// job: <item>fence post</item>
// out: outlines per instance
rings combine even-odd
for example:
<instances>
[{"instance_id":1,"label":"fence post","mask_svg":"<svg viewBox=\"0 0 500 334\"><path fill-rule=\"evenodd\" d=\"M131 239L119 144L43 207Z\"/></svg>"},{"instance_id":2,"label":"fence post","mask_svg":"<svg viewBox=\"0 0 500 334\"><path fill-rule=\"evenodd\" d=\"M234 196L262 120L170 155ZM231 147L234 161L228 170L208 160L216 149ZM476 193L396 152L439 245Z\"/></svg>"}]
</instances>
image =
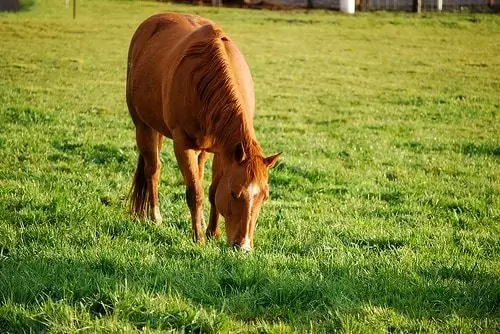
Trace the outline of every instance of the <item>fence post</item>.
<instances>
[{"instance_id":1,"label":"fence post","mask_svg":"<svg viewBox=\"0 0 500 334\"><path fill-rule=\"evenodd\" d=\"M441 12L442 10L443 4L443 0L437 0L437 10Z\"/></svg>"},{"instance_id":2,"label":"fence post","mask_svg":"<svg viewBox=\"0 0 500 334\"><path fill-rule=\"evenodd\" d=\"M340 11L344 13L353 14L355 13L355 0L340 0Z\"/></svg>"},{"instance_id":3,"label":"fence post","mask_svg":"<svg viewBox=\"0 0 500 334\"><path fill-rule=\"evenodd\" d=\"M422 4L422 0L413 0L413 7L412 5L413 12L420 13L421 11Z\"/></svg>"},{"instance_id":4,"label":"fence post","mask_svg":"<svg viewBox=\"0 0 500 334\"><path fill-rule=\"evenodd\" d=\"M73 19L77 18L76 17L76 0L73 0Z\"/></svg>"}]
</instances>

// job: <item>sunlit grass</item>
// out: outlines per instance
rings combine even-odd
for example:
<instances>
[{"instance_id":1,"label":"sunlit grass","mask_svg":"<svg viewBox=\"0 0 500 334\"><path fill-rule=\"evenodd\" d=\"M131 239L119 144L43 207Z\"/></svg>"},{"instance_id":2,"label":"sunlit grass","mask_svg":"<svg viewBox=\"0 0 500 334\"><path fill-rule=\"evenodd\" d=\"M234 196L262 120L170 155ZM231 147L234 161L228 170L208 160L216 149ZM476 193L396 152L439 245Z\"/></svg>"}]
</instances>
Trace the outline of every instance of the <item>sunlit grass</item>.
<instances>
[{"instance_id":1,"label":"sunlit grass","mask_svg":"<svg viewBox=\"0 0 500 334\"><path fill-rule=\"evenodd\" d=\"M39 0L25 12L0 14L1 51L0 64L0 332L48 331L53 332L117 332L173 330L199 332L497 332L500 328L500 187L499 183L500 127L499 117L500 17L493 15L367 13L351 17L332 12L277 12L183 6L152 2L79 0L76 21L63 1ZM267 155L283 151L283 158L271 175L271 199L263 208L256 233L256 251L245 255L227 249L223 240L200 246L191 243L189 215L184 199L184 188L169 141L162 153L161 207L165 221L161 227L133 219L127 212L126 200L136 162L134 132L124 100L126 54L130 38L137 25L150 14L165 10L199 13L220 23L241 47L253 71L257 100L256 133Z\"/></svg>"}]
</instances>

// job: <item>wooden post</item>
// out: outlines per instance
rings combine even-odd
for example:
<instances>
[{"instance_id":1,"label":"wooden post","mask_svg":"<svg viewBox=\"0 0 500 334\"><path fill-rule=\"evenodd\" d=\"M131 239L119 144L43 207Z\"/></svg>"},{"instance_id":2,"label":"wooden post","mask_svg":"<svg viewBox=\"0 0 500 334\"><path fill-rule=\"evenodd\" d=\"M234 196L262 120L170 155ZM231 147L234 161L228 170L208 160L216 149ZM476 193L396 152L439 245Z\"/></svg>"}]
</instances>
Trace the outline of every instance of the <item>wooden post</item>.
<instances>
[{"instance_id":1,"label":"wooden post","mask_svg":"<svg viewBox=\"0 0 500 334\"><path fill-rule=\"evenodd\" d=\"M412 5L413 12L420 13L421 11L422 4L422 0L413 0L413 7Z\"/></svg>"},{"instance_id":2,"label":"wooden post","mask_svg":"<svg viewBox=\"0 0 500 334\"><path fill-rule=\"evenodd\" d=\"M442 10L443 4L443 0L437 0L437 9L440 13Z\"/></svg>"},{"instance_id":3,"label":"wooden post","mask_svg":"<svg viewBox=\"0 0 500 334\"><path fill-rule=\"evenodd\" d=\"M77 18L76 17L76 0L73 0L73 19Z\"/></svg>"}]
</instances>

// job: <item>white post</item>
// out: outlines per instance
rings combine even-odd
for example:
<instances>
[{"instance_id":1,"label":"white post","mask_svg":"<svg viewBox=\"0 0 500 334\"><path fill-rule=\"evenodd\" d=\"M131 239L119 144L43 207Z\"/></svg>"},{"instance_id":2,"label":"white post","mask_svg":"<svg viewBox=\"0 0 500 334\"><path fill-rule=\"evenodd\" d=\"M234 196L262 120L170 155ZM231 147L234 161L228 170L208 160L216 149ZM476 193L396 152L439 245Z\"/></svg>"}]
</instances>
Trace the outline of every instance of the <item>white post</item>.
<instances>
[{"instance_id":1,"label":"white post","mask_svg":"<svg viewBox=\"0 0 500 334\"><path fill-rule=\"evenodd\" d=\"M443 4L443 0L437 0L437 9L438 11L442 11Z\"/></svg>"},{"instance_id":2,"label":"white post","mask_svg":"<svg viewBox=\"0 0 500 334\"><path fill-rule=\"evenodd\" d=\"M350 14L354 14L355 12L355 0L340 0L340 11L346 13Z\"/></svg>"}]
</instances>

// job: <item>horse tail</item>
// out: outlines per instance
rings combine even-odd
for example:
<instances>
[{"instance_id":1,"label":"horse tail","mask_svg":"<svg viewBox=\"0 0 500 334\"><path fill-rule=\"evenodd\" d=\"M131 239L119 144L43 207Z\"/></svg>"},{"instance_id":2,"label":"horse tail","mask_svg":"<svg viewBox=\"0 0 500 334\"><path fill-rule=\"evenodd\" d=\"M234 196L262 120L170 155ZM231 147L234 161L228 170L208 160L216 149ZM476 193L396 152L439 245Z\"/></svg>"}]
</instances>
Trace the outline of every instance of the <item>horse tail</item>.
<instances>
[{"instance_id":1,"label":"horse tail","mask_svg":"<svg viewBox=\"0 0 500 334\"><path fill-rule=\"evenodd\" d=\"M137 166L132 185L129 196L130 205L130 209L133 214L141 218L147 217L147 211L150 206L150 199L148 195L147 183L144 170L145 162L143 157L140 153L139 156Z\"/></svg>"}]
</instances>

